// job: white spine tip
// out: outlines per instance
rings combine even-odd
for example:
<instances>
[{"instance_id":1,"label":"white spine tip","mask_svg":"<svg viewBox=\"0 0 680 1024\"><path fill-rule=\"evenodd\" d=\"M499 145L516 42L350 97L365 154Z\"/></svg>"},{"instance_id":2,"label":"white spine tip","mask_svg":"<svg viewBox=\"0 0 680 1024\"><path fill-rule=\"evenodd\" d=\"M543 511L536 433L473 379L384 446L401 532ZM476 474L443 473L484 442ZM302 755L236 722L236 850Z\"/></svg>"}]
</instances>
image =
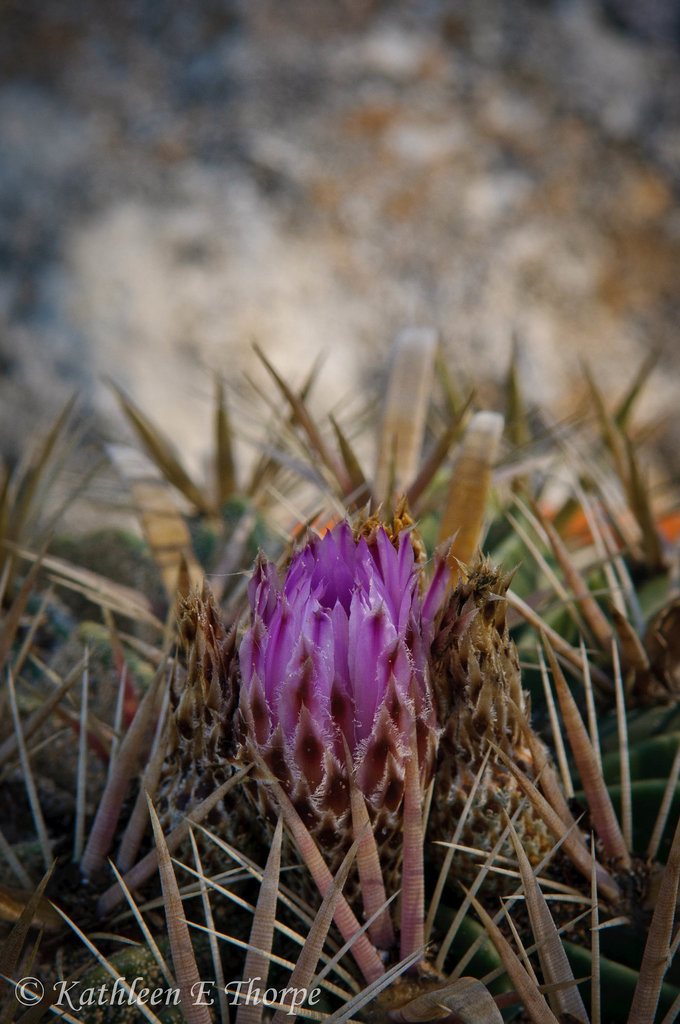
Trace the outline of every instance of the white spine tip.
<instances>
[{"instance_id":1,"label":"white spine tip","mask_svg":"<svg viewBox=\"0 0 680 1024\"><path fill-rule=\"evenodd\" d=\"M475 413L471 419L468 428L468 433L476 433L485 436L498 442L502 435L504 427L504 418L502 414L486 410Z\"/></svg>"}]
</instances>

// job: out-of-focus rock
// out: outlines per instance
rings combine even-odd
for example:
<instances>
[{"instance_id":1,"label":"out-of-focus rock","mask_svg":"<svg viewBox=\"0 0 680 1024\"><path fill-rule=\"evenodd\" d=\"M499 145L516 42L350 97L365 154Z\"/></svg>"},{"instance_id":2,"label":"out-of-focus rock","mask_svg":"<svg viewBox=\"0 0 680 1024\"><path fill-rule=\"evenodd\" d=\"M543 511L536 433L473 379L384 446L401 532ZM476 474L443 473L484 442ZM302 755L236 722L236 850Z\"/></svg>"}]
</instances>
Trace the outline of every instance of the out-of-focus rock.
<instances>
[{"instance_id":1,"label":"out-of-focus rock","mask_svg":"<svg viewBox=\"0 0 680 1024\"><path fill-rule=\"evenodd\" d=\"M648 417L677 409L680 236L678 201L680 71L677 46L662 31L638 32L628 4L570 0L555 3L443 0L421 5L255 0L194 5L106 5L94 20L85 5L38 0L11 7L1 44L8 76L0 85L0 403L4 451L15 454L35 417L50 414L74 386L81 388L103 425L116 432L118 411L102 379L112 375L199 467L205 451L214 373L257 372L249 345L255 339L293 382L300 383L319 349L329 353L318 387L317 410L340 407L378 372L395 331L410 324L436 327L456 374L499 380L507 367L513 334L523 337L528 397L562 412L569 404L581 356L589 358L605 390L620 393L652 344L663 352L646 401ZM257 432L252 407L245 401L237 419L247 437ZM657 25L673 22L672 6L659 0Z\"/></svg>"}]
</instances>

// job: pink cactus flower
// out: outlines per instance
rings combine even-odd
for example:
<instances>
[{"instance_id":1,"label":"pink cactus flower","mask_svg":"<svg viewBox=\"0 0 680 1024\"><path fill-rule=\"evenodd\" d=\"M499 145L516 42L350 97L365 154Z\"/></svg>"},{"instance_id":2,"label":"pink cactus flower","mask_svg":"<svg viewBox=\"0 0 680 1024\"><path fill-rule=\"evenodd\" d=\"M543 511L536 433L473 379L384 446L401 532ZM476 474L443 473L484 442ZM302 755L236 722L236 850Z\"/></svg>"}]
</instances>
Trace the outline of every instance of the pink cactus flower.
<instances>
[{"instance_id":1,"label":"pink cactus flower","mask_svg":"<svg viewBox=\"0 0 680 1024\"><path fill-rule=\"evenodd\" d=\"M279 779L308 827L324 846L335 843L348 826L349 797L345 742L356 780L374 814L378 843L398 829L404 785L404 769L415 733L421 788L428 786L435 763L438 731L428 670L428 655L434 628L434 619L446 588L448 569L440 564L424 597L422 566L416 562L409 532L399 532L393 542L382 524L365 536L356 536L347 522L342 522L322 536L315 536L293 557L282 581L274 564L260 559L249 585L251 621L239 649L241 737L246 753L253 744Z\"/></svg>"}]
</instances>

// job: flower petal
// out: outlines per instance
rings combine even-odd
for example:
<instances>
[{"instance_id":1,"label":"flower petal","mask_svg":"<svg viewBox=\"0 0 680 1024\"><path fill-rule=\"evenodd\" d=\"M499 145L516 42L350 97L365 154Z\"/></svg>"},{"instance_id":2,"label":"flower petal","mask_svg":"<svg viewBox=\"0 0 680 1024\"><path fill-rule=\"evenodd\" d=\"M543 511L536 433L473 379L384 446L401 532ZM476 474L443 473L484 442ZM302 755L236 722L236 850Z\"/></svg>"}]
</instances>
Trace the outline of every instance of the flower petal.
<instances>
[{"instance_id":1,"label":"flower petal","mask_svg":"<svg viewBox=\"0 0 680 1024\"><path fill-rule=\"evenodd\" d=\"M372 586L369 595L357 590L352 599L349 622L349 661L350 675L356 709L356 737L359 742L370 734L377 708L384 695L389 677L388 660L397 637L396 629L384 602L377 603L375 590Z\"/></svg>"},{"instance_id":2,"label":"flower petal","mask_svg":"<svg viewBox=\"0 0 680 1024\"><path fill-rule=\"evenodd\" d=\"M292 738L297 728L303 706L309 710L323 731L326 738L330 738L330 696L333 679L332 667L319 649L311 644L303 635L299 641L289 665L289 670L283 683L279 685L275 697L275 710L286 737Z\"/></svg>"}]
</instances>

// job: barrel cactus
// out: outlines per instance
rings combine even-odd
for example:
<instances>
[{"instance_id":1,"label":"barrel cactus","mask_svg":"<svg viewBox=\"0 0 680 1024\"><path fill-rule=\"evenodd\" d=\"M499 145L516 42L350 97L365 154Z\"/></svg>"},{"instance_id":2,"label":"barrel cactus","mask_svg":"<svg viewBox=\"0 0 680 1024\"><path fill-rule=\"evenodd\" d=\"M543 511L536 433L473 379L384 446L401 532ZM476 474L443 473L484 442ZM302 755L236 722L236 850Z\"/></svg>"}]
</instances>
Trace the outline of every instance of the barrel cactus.
<instances>
[{"instance_id":1,"label":"barrel cactus","mask_svg":"<svg viewBox=\"0 0 680 1024\"><path fill-rule=\"evenodd\" d=\"M238 989L238 1022L298 1012L297 994L319 985L322 996L300 1012L313 1019L502 1021L501 1010L527 1020L651 1023L671 1020L680 1001L672 966L674 911L680 868L678 817L677 612L673 556L625 429L637 385L612 417L597 392L603 443L584 456L570 434L552 430L572 473L569 494L556 507L545 494L546 440L534 460L516 378L509 374L507 416L471 409L446 388L436 437L428 436L427 402L435 380L435 338L420 330L399 338L387 388L374 473L364 472L341 425L332 421L333 442L309 414L304 399L268 367L288 407L277 435L299 439L323 491L311 492L290 545L275 549L285 516L265 486L277 472L282 490L291 483L295 457L269 457L241 487L231 457L223 394L218 388L216 488L200 489L130 401L123 403L155 464L153 516L149 512L150 465L135 477L119 453L170 600L180 590L176 619L183 657L172 657L174 636L143 597L52 557L50 574L149 632L143 638L107 633L109 664L121 670L119 713L112 729L88 710L88 676L103 664L84 655L78 715L68 705L69 682L53 668L43 710L34 706L21 672L37 630L20 640L38 574L7 582L9 605L0 653L10 666L7 695L15 725L0 749L0 762L32 772L26 744L56 715L81 737L73 849L83 879L63 860L35 892L36 852L48 864L54 838L60 855L71 835L48 836L35 785L27 782L39 845L21 861L17 841L3 844L2 857L24 889L2 888L9 941L1 973L18 983L31 922L45 929L45 952L25 954L43 984L54 984L54 948L67 977L125 976L137 970L172 977L189 1024L208 1022L216 1011L191 999L202 977L221 978L222 1014ZM121 643L154 670L145 694L129 689L121 663ZM111 760L92 815L84 798L91 752ZM167 923L139 901L159 873ZM492 473L502 451L509 484L492 499ZM147 946L144 956L117 950L115 929ZM172 500L171 484L196 508L189 525ZM273 994L257 1002L246 997L257 980ZM587 520L587 537L573 533L579 507ZM209 587L197 555L200 548L214 574ZM201 897L199 921L181 897ZM534 966L517 947L537 947ZM452 470L445 461L454 444L459 450ZM206 940L190 938L187 917ZM107 877L111 855L118 875Z\"/></svg>"}]
</instances>

